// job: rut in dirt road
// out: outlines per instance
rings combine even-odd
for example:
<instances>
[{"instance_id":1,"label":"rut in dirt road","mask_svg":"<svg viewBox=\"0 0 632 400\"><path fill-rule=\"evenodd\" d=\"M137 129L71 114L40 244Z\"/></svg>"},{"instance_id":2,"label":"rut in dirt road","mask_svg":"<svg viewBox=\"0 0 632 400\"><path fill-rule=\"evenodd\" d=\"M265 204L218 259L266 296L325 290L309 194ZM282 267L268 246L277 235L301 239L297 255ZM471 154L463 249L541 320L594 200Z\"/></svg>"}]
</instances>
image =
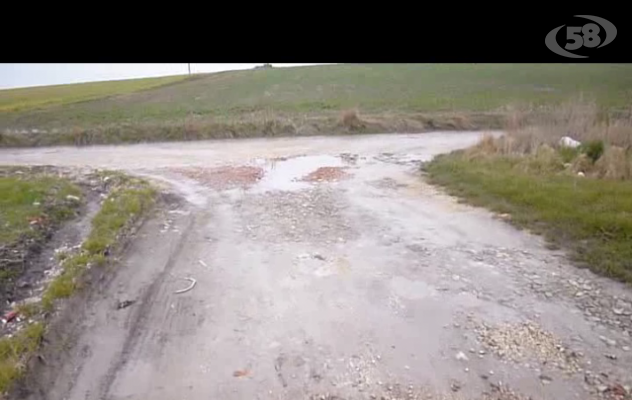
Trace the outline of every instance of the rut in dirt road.
<instances>
[{"instance_id":1,"label":"rut in dirt road","mask_svg":"<svg viewBox=\"0 0 632 400\"><path fill-rule=\"evenodd\" d=\"M44 163L121 168L147 177L187 199L165 208L143 227L110 286L89 306L73 354L45 394L30 399L192 399L578 399L617 398L632 386L632 299L626 287L570 265L561 252L548 251L540 238L516 230L485 211L462 205L423 182L418 165L436 154L473 144L480 135L464 133L230 141L187 144L121 146L109 157L105 148L1 151L2 163ZM129 307L118 309L112 304L125 299L135 300ZM186 278L195 278L195 286L185 293L175 293L191 284Z\"/></svg>"}]
</instances>

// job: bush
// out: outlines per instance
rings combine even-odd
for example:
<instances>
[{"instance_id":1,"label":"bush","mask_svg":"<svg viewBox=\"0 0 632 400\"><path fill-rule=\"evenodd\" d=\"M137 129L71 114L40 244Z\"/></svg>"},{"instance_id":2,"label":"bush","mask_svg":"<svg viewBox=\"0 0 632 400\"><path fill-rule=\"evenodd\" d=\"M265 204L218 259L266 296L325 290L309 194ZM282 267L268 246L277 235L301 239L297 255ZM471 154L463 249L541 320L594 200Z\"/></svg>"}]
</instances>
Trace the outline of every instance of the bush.
<instances>
[{"instance_id":1,"label":"bush","mask_svg":"<svg viewBox=\"0 0 632 400\"><path fill-rule=\"evenodd\" d=\"M605 147L603 140L593 140L586 142L579 146L581 152L587 155L592 161L594 163L603 155Z\"/></svg>"},{"instance_id":2,"label":"bush","mask_svg":"<svg viewBox=\"0 0 632 400\"><path fill-rule=\"evenodd\" d=\"M599 177L611 179L622 180L630 179L632 176L632 162L625 149L617 146L608 146L602 157L595 164Z\"/></svg>"},{"instance_id":3,"label":"bush","mask_svg":"<svg viewBox=\"0 0 632 400\"><path fill-rule=\"evenodd\" d=\"M538 174L550 173L563 170L564 166L562 158L558 152L547 144L542 144L536 151L534 155L527 157L523 157L521 162L517 165L525 172L528 172Z\"/></svg>"}]
</instances>

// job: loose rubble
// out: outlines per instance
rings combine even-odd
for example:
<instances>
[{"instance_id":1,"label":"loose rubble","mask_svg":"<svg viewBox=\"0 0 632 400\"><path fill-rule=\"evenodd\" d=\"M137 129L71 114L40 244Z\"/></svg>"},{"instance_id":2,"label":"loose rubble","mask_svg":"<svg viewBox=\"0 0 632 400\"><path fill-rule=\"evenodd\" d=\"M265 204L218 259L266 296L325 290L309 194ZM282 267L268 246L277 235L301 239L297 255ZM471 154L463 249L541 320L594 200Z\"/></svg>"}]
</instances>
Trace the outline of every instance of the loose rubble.
<instances>
[{"instance_id":1,"label":"loose rubble","mask_svg":"<svg viewBox=\"0 0 632 400\"><path fill-rule=\"evenodd\" d=\"M483 345L487 347L496 355L502 359L517 362L529 361L534 359L543 364L571 373L582 370L577 354L573 352L568 352L566 347L550 333L545 331L534 323L530 322L525 322L518 324L505 324L497 326L490 326L486 324L480 325L476 330L479 339Z\"/></svg>"},{"instance_id":2,"label":"loose rubble","mask_svg":"<svg viewBox=\"0 0 632 400\"><path fill-rule=\"evenodd\" d=\"M536 400L531 397L524 396L517 393L506 385L490 383L490 390L483 393L481 400Z\"/></svg>"},{"instance_id":3,"label":"loose rubble","mask_svg":"<svg viewBox=\"0 0 632 400\"><path fill-rule=\"evenodd\" d=\"M254 239L274 242L280 240L297 242L302 241L313 241L328 244L338 243L351 240L359 234L351 229L351 222L344 212L348 205L342 203L332 190L327 187L297 192L272 192L259 195L253 195L238 202L234 207L240 215L241 224L238 229L249 237Z\"/></svg>"},{"instance_id":4,"label":"loose rubble","mask_svg":"<svg viewBox=\"0 0 632 400\"><path fill-rule=\"evenodd\" d=\"M463 249L474 261L487 263L501 269L506 269L523 277L525 286L547 301L557 301L560 297L573 302L586 318L590 322L596 325L603 325L621 332L626 337L632 338L632 294L621 296L613 296L605 290L597 279L591 279L581 275L592 275L572 267L568 268L560 268L564 262L561 258L546 254L525 253L524 251L504 248L490 248L473 252L468 249Z\"/></svg>"}]
</instances>

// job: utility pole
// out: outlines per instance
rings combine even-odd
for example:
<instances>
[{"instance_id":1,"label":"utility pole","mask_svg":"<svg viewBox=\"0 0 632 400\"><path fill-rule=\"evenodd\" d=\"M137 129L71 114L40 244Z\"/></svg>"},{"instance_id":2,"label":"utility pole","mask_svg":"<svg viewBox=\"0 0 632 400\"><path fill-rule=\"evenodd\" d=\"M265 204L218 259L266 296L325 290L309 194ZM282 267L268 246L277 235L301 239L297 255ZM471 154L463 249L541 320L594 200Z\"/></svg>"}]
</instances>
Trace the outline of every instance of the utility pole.
<instances>
[{"instance_id":1,"label":"utility pole","mask_svg":"<svg viewBox=\"0 0 632 400\"><path fill-rule=\"evenodd\" d=\"M190 63L188 63L188 72L190 76L191 74Z\"/></svg>"}]
</instances>

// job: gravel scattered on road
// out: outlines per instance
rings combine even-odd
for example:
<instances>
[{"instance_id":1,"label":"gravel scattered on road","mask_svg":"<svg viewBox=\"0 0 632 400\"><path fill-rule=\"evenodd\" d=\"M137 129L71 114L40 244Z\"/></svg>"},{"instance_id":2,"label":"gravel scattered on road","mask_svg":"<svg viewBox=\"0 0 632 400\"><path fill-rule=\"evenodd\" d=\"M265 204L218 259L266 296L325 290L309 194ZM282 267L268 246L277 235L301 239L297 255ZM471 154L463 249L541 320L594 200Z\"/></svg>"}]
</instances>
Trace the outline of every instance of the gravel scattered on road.
<instances>
[{"instance_id":1,"label":"gravel scattered on road","mask_svg":"<svg viewBox=\"0 0 632 400\"><path fill-rule=\"evenodd\" d=\"M529 321L517 324L501 324L497 326L490 326L483 323L476 331L482 344L487 347L500 358L517 362L528 361L534 359L548 366L552 366L567 372L578 372L581 368L577 354L571 351L551 333L544 330L535 323Z\"/></svg>"}]
</instances>

